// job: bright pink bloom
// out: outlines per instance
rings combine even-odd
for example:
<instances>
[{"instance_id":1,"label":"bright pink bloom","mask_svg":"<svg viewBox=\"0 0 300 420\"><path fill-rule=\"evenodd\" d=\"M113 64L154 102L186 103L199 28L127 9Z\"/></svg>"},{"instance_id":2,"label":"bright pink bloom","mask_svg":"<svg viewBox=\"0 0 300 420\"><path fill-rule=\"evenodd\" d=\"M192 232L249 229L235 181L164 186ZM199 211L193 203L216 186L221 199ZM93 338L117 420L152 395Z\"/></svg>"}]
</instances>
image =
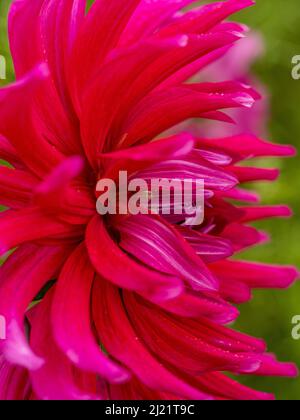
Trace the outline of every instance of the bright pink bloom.
<instances>
[{"instance_id":1,"label":"bright pink bloom","mask_svg":"<svg viewBox=\"0 0 300 420\"><path fill-rule=\"evenodd\" d=\"M178 13L193 0L96 0L86 16L84 0L14 0L9 17L9 34L17 82L0 90L0 158L8 161L13 167L0 167L0 202L10 209L0 214L1 254L18 247L1 268L0 313L7 319L7 339L1 343L0 376L0 399L267 399L273 396L246 388L222 373L295 376L295 365L277 362L266 350L265 342L234 331L224 326L239 316L234 304L250 300L252 288L286 288L297 278L299 272L291 267L272 266L231 260L234 253L265 240L266 236L248 224L253 221L269 217L285 217L291 214L287 207L236 206L227 200L256 201L255 195L236 187L239 183L277 179L278 170L239 166L239 162L253 157L294 155L292 147L271 144L247 133L225 138L195 138L174 128L181 122L194 117L231 121L222 110L232 108L250 108L259 96L253 89L238 81L186 84L186 80L226 52L243 36L243 25L224 22L231 14L253 4L253 0L231 0L194 8L190 12ZM100 217L96 212L96 183L102 177L115 177L121 168L134 177L160 177L204 179L206 187L206 220L199 229L185 227L173 217L161 216ZM172 135L162 134L172 128ZM150 142L159 135L160 141Z\"/></svg>"}]
</instances>

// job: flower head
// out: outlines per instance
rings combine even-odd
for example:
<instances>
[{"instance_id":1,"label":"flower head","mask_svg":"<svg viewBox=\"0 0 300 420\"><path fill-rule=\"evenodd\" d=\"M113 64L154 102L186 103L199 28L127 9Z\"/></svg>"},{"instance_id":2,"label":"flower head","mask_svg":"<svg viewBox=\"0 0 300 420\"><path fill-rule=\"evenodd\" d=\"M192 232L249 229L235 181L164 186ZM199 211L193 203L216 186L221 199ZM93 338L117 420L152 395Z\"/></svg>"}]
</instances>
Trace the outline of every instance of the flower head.
<instances>
[{"instance_id":1,"label":"flower head","mask_svg":"<svg viewBox=\"0 0 300 420\"><path fill-rule=\"evenodd\" d=\"M244 25L225 21L232 14L253 4L253 0L229 0L185 10L192 0L95 0L87 15L85 0L14 0L9 15L9 35L17 82L0 90L0 158L11 164L0 168L0 202L7 208L0 217L0 247L2 254L16 248L0 269L0 311L7 323L7 339L1 342L0 377L0 398L7 399L266 399L273 396L246 388L222 373L294 376L297 372L292 364L278 362L269 354L263 341L234 331L225 326L239 316L235 305L250 300L252 288L286 288L299 276L294 268L251 263L231 259L234 253L264 241L267 236L249 225L252 221L270 217L287 217L291 212L286 206L266 207L254 205L258 197L237 185L247 182L277 179L278 170L240 166L240 162L253 157L294 155L293 148L269 143L249 133L209 139L200 134L195 137L191 126L182 129L181 123L196 118L232 123L224 109L249 109L260 96L253 88L238 80L192 83L191 77L225 54L244 36ZM201 226L190 227L173 215L100 216L96 211L96 185L99 180L108 177L116 180L119 170L126 170L131 178L203 179L205 183L205 220ZM233 200L246 202L243 206L233 205Z\"/></svg>"}]
</instances>

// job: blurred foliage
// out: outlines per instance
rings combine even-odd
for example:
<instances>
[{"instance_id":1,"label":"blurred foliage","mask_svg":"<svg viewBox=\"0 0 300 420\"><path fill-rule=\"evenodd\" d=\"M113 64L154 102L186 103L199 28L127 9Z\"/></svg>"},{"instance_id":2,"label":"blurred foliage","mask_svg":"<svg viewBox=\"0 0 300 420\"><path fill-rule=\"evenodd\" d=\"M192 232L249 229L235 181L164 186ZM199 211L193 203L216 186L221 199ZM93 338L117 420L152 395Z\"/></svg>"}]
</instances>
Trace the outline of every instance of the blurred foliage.
<instances>
[{"instance_id":1,"label":"blurred foliage","mask_svg":"<svg viewBox=\"0 0 300 420\"><path fill-rule=\"evenodd\" d=\"M292 65L291 60L293 56L300 54L300 15L299 0L257 0L256 6L239 14L239 20L263 34L266 44L266 52L264 57L258 62L253 70L267 87L271 96L271 120L269 124L270 139L284 143L300 145L300 81L293 80L291 76ZM300 313L300 282L288 291L263 291L255 292L253 301L241 308L241 316L235 327L256 336L263 337L267 340L270 351L274 352L284 361L293 360L300 366L300 341L294 341L291 337L291 320L293 316ZM295 264L300 268L300 217L299 193L300 189L299 158L290 160L272 161L272 165L280 166L282 170L281 179L276 183L259 186L259 190L264 198L265 203L288 203L295 209L295 217L290 220L278 220L260 223L258 227L268 230L272 235L272 243L260 247L247 252L243 257L254 260L274 263ZM279 399L300 399L300 378L293 380L287 379L246 377L240 379L246 384L255 388L275 393ZM8 80L13 80L13 74L6 34L6 13L10 0L2 0L0 6L0 52L7 60L7 68Z\"/></svg>"}]
</instances>

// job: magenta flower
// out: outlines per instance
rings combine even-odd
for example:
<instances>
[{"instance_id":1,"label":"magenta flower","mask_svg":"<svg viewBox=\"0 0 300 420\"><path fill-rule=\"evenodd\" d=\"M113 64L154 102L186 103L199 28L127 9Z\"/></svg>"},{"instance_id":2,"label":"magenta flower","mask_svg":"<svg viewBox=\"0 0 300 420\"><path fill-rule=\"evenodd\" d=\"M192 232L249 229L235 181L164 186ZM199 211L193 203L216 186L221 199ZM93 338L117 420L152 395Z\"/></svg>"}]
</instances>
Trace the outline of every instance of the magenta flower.
<instances>
[{"instance_id":1,"label":"magenta flower","mask_svg":"<svg viewBox=\"0 0 300 420\"><path fill-rule=\"evenodd\" d=\"M255 90L237 80L212 83L186 83L188 79L228 51L243 36L244 26L224 21L230 15L253 4L253 0L230 0L182 11L193 0L96 0L86 16L84 0L14 0L9 17L9 34L17 82L0 90L0 158L12 164L0 168L0 203L9 208L0 214L1 254L16 248L1 268L0 314L6 318L7 338L1 342L0 399L269 399L273 396L246 388L222 373L294 376L298 370L291 364L278 362L273 355L267 354L264 342L225 327L239 315L235 305L250 300L252 288L286 288L298 277L298 271L291 267L272 266L233 260L232 254L266 240L266 235L249 226L250 222L264 218L291 216L286 206L269 207L254 205L256 195L238 187L240 183L276 179L278 170L239 166L239 162L253 157L294 155L294 148L272 144L246 133L224 138L196 138L180 129L181 123L194 117L231 122L224 110L234 108L250 108L260 96ZM126 170L131 177L152 178L201 179L205 181L206 212L204 224L194 228L185 226L178 217L163 215L112 216L102 217L96 212L96 184L102 177L116 179L119 170ZM232 199L247 203L243 207L232 204Z\"/></svg>"}]
</instances>

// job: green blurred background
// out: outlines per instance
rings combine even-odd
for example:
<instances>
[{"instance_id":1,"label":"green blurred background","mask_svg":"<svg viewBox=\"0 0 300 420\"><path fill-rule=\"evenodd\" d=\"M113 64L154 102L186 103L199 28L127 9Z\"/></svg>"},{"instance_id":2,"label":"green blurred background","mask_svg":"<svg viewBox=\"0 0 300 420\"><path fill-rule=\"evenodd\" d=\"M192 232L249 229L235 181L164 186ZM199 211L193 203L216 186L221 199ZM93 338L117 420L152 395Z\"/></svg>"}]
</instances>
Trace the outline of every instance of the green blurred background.
<instances>
[{"instance_id":1,"label":"green blurred background","mask_svg":"<svg viewBox=\"0 0 300 420\"><path fill-rule=\"evenodd\" d=\"M300 81L293 80L291 76L292 65L291 61L293 56L300 55L300 13L299 0L257 0L256 6L241 13L238 19L261 33L265 37L266 49L265 56L256 64L253 70L269 90L271 97L272 116L269 124L269 128L271 140L293 144L300 147ZM300 368L300 341L293 340L291 336L292 325L291 320L294 315L300 315L300 282L287 291L260 291L255 293L253 301L242 307L241 316L235 327L245 332L266 339L269 346L269 350L275 353L284 361L290 360L296 362ZM280 166L283 174L277 183L260 185L259 189L266 202L275 204L284 203L290 204L295 212L295 217L290 220L281 220L259 223L259 227L268 230L272 235L272 243L257 248L246 253L246 257L254 260L274 263L295 264L300 268L300 196L299 157L292 160L272 161L272 165ZM295 399L300 400L300 378L293 380L287 379L244 377L240 379L247 385L266 391L275 393L279 399ZM7 80L13 80L13 74L7 42L6 29L6 15L10 0L1 0L0 9L0 54L6 57L8 65Z\"/></svg>"}]
</instances>

